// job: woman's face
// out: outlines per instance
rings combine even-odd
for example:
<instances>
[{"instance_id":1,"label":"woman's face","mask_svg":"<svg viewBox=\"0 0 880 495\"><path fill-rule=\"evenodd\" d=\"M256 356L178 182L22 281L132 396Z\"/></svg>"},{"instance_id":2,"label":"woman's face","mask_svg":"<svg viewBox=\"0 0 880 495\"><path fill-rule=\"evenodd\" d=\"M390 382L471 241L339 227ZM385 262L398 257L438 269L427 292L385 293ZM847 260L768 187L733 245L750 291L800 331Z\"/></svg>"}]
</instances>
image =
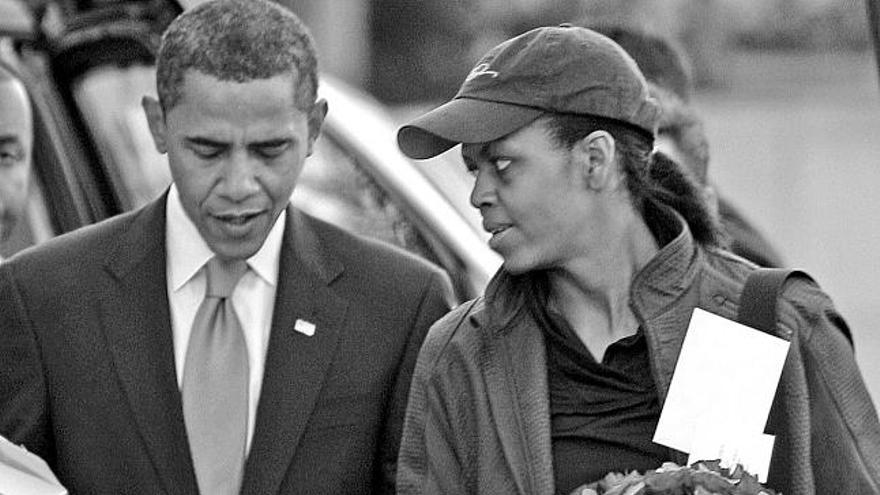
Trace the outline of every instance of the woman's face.
<instances>
[{"instance_id":1,"label":"woman's face","mask_svg":"<svg viewBox=\"0 0 880 495\"><path fill-rule=\"evenodd\" d=\"M572 152L558 145L548 130L545 119L540 119L498 140L486 143L462 144L462 154L466 165L477 177L470 199L472 205L480 210L483 220L483 228L492 235L488 245L503 257L505 269L513 273L521 273L537 269L562 268L579 257L587 256L602 236L601 208L597 207L595 197L586 186L582 168Z\"/></svg>"}]
</instances>

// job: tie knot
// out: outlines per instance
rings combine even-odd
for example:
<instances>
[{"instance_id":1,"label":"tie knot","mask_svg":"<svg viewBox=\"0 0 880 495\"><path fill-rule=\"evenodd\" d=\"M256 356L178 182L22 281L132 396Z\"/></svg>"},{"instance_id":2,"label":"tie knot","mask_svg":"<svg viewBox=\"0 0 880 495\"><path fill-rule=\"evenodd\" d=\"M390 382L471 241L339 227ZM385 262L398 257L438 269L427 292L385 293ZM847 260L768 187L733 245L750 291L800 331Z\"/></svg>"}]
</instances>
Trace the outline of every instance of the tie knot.
<instances>
[{"instance_id":1,"label":"tie knot","mask_svg":"<svg viewBox=\"0 0 880 495\"><path fill-rule=\"evenodd\" d=\"M207 280L206 297L228 298L232 293L240 278L244 275L248 268L246 261L242 260L222 260L216 257L212 257L206 264L206 272Z\"/></svg>"}]
</instances>

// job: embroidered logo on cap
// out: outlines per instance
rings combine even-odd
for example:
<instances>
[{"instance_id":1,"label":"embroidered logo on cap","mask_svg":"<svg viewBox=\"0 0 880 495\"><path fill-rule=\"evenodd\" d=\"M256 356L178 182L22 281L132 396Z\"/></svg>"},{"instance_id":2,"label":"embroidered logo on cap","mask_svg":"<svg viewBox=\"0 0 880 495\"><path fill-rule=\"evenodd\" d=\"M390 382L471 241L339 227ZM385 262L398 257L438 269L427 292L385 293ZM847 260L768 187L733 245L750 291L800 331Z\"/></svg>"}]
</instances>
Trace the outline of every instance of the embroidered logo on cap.
<instances>
[{"instance_id":1,"label":"embroidered logo on cap","mask_svg":"<svg viewBox=\"0 0 880 495\"><path fill-rule=\"evenodd\" d=\"M465 82L469 81L477 77L485 75L494 78L498 76L498 72L493 70L489 70L490 65L487 63L481 63L474 67L470 73L466 76Z\"/></svg>"}]
</instances>

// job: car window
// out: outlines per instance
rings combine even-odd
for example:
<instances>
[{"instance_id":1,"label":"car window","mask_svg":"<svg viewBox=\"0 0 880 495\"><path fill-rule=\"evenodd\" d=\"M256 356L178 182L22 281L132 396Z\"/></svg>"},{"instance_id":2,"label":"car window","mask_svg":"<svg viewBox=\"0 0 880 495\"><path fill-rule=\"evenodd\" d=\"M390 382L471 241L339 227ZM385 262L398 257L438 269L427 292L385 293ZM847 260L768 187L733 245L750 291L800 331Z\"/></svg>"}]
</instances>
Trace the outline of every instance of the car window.
<instances>
[{"instance_id":1,"label":"car window","mask_svg":"<svg viewBox=\"0 0 880 495\"><path fill-rule=\"evenodd\" d=\"M349 231L375 238L396 245L439 264L439 262L428 243L415 226L406 216L399 205L366 173L353 155L347 152L331 138L325 135L317 140L313 155L307 160L293 197L293 203L304 211Z\"/></svg>"},{"instance_id":2,"label":"car window","mask_svg":"<svg viewBox=\"0 0 880 495\"><path fill-rule=\"evenodd\" d=\"M78 79L73 88L73 95L104 164L109 164L106 171L125 211L142 206L161 193L172 181L166 158L156 151L140 102L144 95L155 95L155 70L152 66L134 65L127 67L103 66L91 70Z\"/></svg>"}]
</instances>

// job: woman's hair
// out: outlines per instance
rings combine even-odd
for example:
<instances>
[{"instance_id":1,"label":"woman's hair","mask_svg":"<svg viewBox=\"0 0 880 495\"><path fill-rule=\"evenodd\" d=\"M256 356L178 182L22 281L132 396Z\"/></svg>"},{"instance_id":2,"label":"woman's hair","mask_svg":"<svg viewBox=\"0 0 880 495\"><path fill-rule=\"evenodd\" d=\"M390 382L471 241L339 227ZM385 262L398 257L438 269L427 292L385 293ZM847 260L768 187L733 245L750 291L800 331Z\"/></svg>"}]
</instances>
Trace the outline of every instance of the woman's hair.
<instances>
[{"instance_id":1,"label":"woman's hair","mask_svg":"<svg viewBox=\"0 0 880 495\"><path fill-rule=\"evenodd\" d=\"M664 205L675 210L684 218L697 242L706 246L718 246L724 242L717 218L711 212L702 189L682 167L661 152L653 152L652 140L642 131L622 122L599 117L570 114L551 114L547 122L548 129L559 145L571 149L577 141L597 130L605 130L615 138L616 148L625 177L625 183L634 206L655 234L663 227L652 206Z\"/></svg>"}]
</instances>

